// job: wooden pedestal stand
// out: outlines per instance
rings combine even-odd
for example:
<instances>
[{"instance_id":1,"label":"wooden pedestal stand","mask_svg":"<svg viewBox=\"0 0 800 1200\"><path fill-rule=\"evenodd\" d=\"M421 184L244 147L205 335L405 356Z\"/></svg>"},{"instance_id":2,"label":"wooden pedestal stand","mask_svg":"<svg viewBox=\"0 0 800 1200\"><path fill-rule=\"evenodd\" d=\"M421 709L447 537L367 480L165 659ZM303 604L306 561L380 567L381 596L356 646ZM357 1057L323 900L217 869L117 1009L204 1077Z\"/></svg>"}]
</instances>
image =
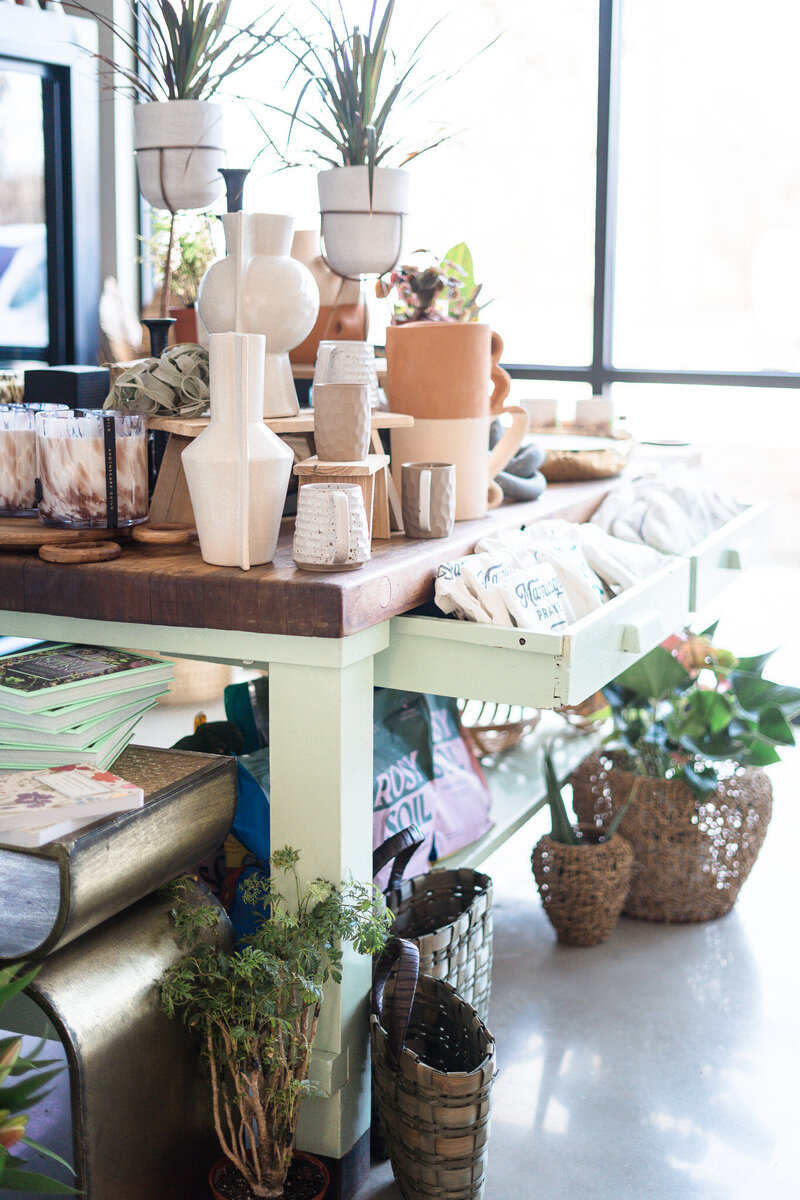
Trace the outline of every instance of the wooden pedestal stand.
<instances>
[{"instance_id":1,"label":"wooden pedestal stand","mask_svg":"<svg viewBox=\"0 0 800 1200\"><path fill-rule=\"evenodd\" d=\"M315 456L296 464L293 471L299 478L299 486L313 482L358 484L362 490L371 540L388 540L391 536L391 524L388 495L388 470L389 456L384 454L371 454L362 462L335 462L321 461Z\"/></svg>"},{"instance_id":2,"label":"wooden pedestal stand","mask_svg":"<svg viewBox=\"0 0 800 1200\"><path fill-rule=\"evenodd\" d=\"M170 435L160 468L149 511L150 521L154 523L183 523L195 525L194 516L181 460L181 453L192 440L208 426L208 418L183 419L155 417L148 420L148 429L166 431ZM314 420L313 409L295 416L267 419L264 423L291 446L299 463L314 455ZM385 456L379 430L412 426L413 418L403 414L376 412L372 415L371 447L375 455ZM390 476L386 471L386 488L389 517L389 532L377 536L389 536L392 530L402 530L401 506Z\"/></svg>"}]
</instances>

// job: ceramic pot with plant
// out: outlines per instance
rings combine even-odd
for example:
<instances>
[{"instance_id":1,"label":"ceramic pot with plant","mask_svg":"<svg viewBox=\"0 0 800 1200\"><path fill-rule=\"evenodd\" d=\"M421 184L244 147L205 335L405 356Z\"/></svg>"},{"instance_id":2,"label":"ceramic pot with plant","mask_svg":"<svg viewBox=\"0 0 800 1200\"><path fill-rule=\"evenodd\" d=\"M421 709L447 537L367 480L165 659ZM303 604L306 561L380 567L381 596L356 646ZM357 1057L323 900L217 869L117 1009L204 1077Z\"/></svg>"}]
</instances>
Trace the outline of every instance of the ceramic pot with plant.
<instances>
[{"instance_id":1,"label":"ceramic pot with plant","mask_svg":"<svg viewBox=\"0 0 800 1200\"><path fill-rule=\"evenodd\" d=\"M216 256L209 217L201 213L181 212L173 217L167 211L153 212L151 237L147 242L148 253L153 266L154 282L157 288L165 287L168 252L171 277L168 314L176 321L169 338L173 344L198 344L196 304L200 282Z\"/></svg>"},{"instance_id":2,"label":"ceramic pot with plant","mask_svg":"<svg viewBox=\"0 0 800 1200\"><path fill-rule=\"evenodd\" d=\"M252 872L244 887L244 900L258 913L270 912L231 952L220 954L218 946L209 941L208 931L226 918L211 897L199 898L193 880L178 881L174 913L184 955L162 982L162 999L167 1015L180 1019L198 1036L208 1065L216 1131L227 1163L213 1168L215 1195L229 1196L219 1175L230 1169L241 1189L242 1181L251 1189L232 1194L277 1200L284 1196L284 1185L292 1163L294 1138L302 1099L313 1090L307 1074L326 983L341 980L342 942L352 942L358 952L372 955L383 947L389 922L388 912L372 886L351 881L340 886L319 878L301 887L298 868L299 853L287 847L271 855L271 873Z\"/></svg>"},{"instance_id":3,"label":"ceramic pot with plant","mask_svg":"<svg viewBox=\"0 0 800 1200\"><path fill-rule=\"evenodd\" d=\"M403 146L403 134L397 131L408 119L408 108L436 85L453 76L445 71L420 80L417 70L421 49L435 26L423 33L410 57L401 60L391 46L392 22L396 0L372 4L367 29L347 26L342 5L331 4L325 9L311 0L308 23L322 19L323 37L295 28L297 44L286 43L294 59L292 74L302 80L302 91L291 117L289 139L297 128L308 137L310 153L327 166L318 176L322 232L327 262L337 274L350 278L390 271L401 255L404 215L408 209L409 177L402 164L446 139L440 130L417 146Z\"/></svg>"},{"instance_id":4,"label":"ceramic pot with plant","mask_svg":"<svg viewBox=\"0 0 800 1200\"><path fill-rule=\"evenodd\" d=\"M616 832L622 815L632 801L635 805L636 780L632 783L625 805L604 831L589 826L575 829L569 820L550 753L544 753L544 771L552 825L551 832L540 839L533 850L532 869L546 914L563 945L589 946L604 942L616 926L626 898L634 862L634 853L629 842Z\"/></svg>"},{"instance_id":5,"label":"ceramic pot with plant","mask_svg":"<svg viewBox=\"0 0 800 1200\"><path fill-rule=\"evenodd\" d=\"M386 390L390 411L406 413L420 420L474 419L500 413L510 390L510 376L498 365L503 349L502 339L484 323L479 323L477 299L482 285L475 286L472 257L464 244L451 249L441 260L421 265L404 265L397 269L380 289L383 295L395 294L393 322L386 330L387 381Z\"/></svg>"},{"instance_id":6,"label":"ceramic pot with plant","mask_svg":"<svg viewBox=\"0 0 800 1200\"><path fill-rule=\"evenodd\" d=\"M762 768L779 761L780 747L795 744L791 720L800 710L800 689L770 682L761 675L769 655L740 659L712 643L710 629L703 635L680 633L649 653L604 689L614 720L614 730L602 750L591 756L573 773L573 804L578 820L604 828L628 793L634 773L640 777L637 802L623 817L619 829L633 844L636 861L624 912L642 919L678 923L703 921L725 915L733 906L764 842L772 810L772 785Z\"/></svg>"}]
</instances>

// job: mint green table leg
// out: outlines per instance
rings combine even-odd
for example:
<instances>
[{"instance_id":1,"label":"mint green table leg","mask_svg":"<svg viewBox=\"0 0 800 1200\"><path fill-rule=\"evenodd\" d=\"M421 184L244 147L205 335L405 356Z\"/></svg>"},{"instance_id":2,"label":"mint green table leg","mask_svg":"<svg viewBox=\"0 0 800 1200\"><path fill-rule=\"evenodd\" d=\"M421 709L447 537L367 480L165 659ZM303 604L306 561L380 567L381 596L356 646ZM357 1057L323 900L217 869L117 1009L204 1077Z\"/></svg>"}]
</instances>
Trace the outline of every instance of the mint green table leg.
<instances>
[{"instance_id":1,"label":"mint green table leg","mask_svg":"<svg viewBox=\"0 0 800 1200\"><path fill-rule=\"evenodd\" d=\"M288 844L302 851L300 866L302 880L320 877L338 881L350 875L361 880L371 879L373 668L371 655L343 667L301 666L277 663L270 664L271 841L274 849ZM303 1101L297 1147L339 1159L345 1156L369 1127L368 1000L372 963L346 948L341 986L328 984L313 1054L312 1075L324 1091L321 1097Z\"/></svg>"}]
</instances>

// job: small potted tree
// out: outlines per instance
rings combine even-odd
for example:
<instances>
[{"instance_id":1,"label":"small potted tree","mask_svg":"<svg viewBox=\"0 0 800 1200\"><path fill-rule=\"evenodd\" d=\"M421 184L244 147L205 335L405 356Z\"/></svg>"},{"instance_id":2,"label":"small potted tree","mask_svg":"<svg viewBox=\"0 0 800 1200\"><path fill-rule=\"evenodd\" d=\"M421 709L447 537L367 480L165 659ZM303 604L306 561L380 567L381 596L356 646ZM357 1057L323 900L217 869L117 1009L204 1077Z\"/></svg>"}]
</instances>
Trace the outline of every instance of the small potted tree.
<instances>
[{"instance_id":1,"label":"small potted tree","mask_svg":"<svg viewBox=\"0 0 800 1200\"><path fill-rule=\"evenodd\" d=\"M223 915L211 896L200 897L192 880L177 881L174 917L185 954L162 982L162 999L167 1014L181 1020L199 1036L209 1068L215 1127L225 1158L211 1169L210 1183L215 1197L261 1197L280 1200L289 1171L318 1171L320 1187L307 1193L316 1200L325 1193L327 1172L319 1161L292 1151L301 1100L314 1089L308 1079L309 1062L326 981L341 979L341 941L352 941L359 952L372 955L384 945L390 917L372 885L350 882L339 887L319 878L301 889L297 871L298 853L287 846L271 856L272 878L255 872L248 879L243 898L257 911L270 913L232 952L208 939L208 929L218 927ZM289 904L275 882L276 873L282 875L293 898Z\"/></svg>"},{"instance_id":2,"label":"small potted tree","mask_svg":"<svg viewBox=\"0 0 800 1200\"><path fill-rule=\"evenodd\" d=\"M172 216L165 212L153 213L152 234L147 245L154 272L154 282L161 291L160 309L168 305L169 316L175 319L174 340L175 344L198 343L196 304L199 287L205 273L216 257L216 251L212 237L209 216L200 213L184 212ZM183 303L180 307L170 305L175 297ZM165 297L168 274L170 292Z\"/></svg>"},{"instance_id":3,"label":"small potted tree","mask_svg":"<svg viewBox=\"0 0 800 1200\"><path fill-rule=\"evenodd\" d=\"M740 659L712 642L713 629L699 636L681 632L650 652L604 689L614 720L614 729L601 750L587 758L572 775L573 804L578 820L603 828L629 792L634 778L640 775L637 802L623 817L620 829L633 846L636 861L624 912L643 919L676 923L702 921L722 916L732 908L763 844L772 811L772 787L762 768L779 760L781 747L795 744L791 721L800 711L800 690L763 679L763 668L770 655Z\"/></svg>"},{"instance_id":4,"label":"small potted tree","mask_svg":"<svg viewBox=\"0 0 800 1200\"><path fill-rule=\"evenodd\" d=\"M591 825L575 829L569 820L549 749L543 758L547 797L551 818L551 832L540 839L532 852L532 869L546 914L557 933L558 940L566 945L589 946L605 941L616 926L626 898L633 868L634 854L629 842L617 833L622 816L635 797L637 785L635 780L626 800L604 831L598 830Z\"/></svg>"}]
</instances>

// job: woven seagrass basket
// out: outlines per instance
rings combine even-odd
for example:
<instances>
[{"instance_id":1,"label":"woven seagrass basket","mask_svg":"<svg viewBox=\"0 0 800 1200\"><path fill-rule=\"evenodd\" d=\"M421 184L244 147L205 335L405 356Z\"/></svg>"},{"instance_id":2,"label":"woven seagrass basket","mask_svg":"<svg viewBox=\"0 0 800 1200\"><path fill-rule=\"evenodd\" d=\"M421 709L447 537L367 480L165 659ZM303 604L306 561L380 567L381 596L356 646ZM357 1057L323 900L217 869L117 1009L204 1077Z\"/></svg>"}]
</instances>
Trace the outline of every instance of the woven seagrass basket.
<instances>
[{"instance_id":1,"label":"woven seagrass basket","mask_svg":"<svg viewBox=\"0 0 800 1200\"><path fill-rule=\"evenodd\" d=\"M633 848L635 860L630 889L623 912L628 916L669 923L690 923L719 918L731 910L763 844L772 811L772 786L766 774L759 769L742 769L720 783L715 793L701 800L682 780L640 779L636 797L618 827ZM616 768L607 754L597 753L588 757L572 774L573 806L578 820L602 828L614 810L614 804L626 800L636 777L630 772Z\"/></svg>"},{"instance_id":2,"label":"woven seagrass basket","mask_svg":"<svg viewBox=\"0 0 800 1200\"><path fill-rule=\"evenodd\" d=\"M373 876L391 861L395 863L385 895L387 906L394 915L392 931L395 935L415 942L419 948L421 973L450 983L464 1000L475 1008L481 1019L487 1019L491 988L493 936L492 882L489 876L468 868L436 870L402 881L402 874L412 854L423 839L417 827L412 825L390 838L374 851Z\"/></svg>"},{"instance_id":3,"label":"woven seagrass basket","mask_svg":"<svg viewBox=\"0 0 800 1200\"><path fill-rule=\"evenodd\" d=\"M480 1200L484 1193L495 1056L495 1041L475 1011L446 982L417 974L419 962L416 946L401 939L392 939L376 969L370 1022L373 1077L383 1129L395 1178L404 1200ZM397 976L390 996L383 991L394 960L399 960Z\"/></svg>"},{"instance_id":4,"label":"woven seagrass basket","mask_svg":"<svg viewBox=\"0 0 800 1200\"><path fill-rule=\"evenodd\" d=\"M576 946L591 946L605 941L616 926L627 895L634 864L634 855L630 843L617 833L604 843L598 841L599 830L583 828L583 843L576 846L556 842L548 835L542 836L532 852L532 868L545 912L554 928L561 943Z\"/></svg>"}]
</instances>

